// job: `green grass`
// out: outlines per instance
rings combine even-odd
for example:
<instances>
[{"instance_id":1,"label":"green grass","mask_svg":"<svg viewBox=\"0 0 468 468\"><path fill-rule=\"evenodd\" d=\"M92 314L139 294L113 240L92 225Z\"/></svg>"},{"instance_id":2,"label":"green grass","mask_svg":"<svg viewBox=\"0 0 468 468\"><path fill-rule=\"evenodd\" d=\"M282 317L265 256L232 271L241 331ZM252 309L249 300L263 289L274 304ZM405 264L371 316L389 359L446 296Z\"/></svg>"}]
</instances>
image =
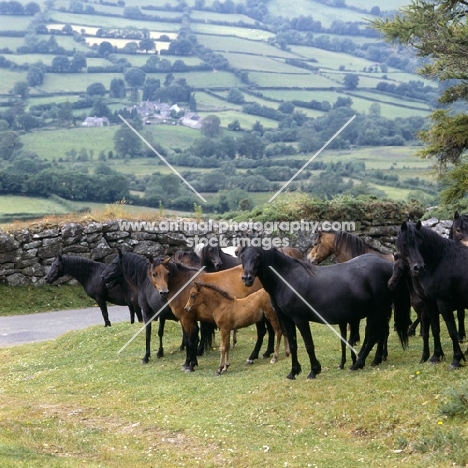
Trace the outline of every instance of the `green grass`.
<instances>
[{"instance_id":1,"label":"green grass","mask_svg":"<svg viewBox=\"0 0 468 468\"><path fill-rule=\"evenodd\" d=\"M23 147L25 151L32 151L37 153L39 157L51 160L61 158L66 159L66 153L74 148L77 152L82 148L89 150L93 149L96 160L98 155L103 150L107 154L109 150L114 150L113 136L118 127L116 126L109 127L84 127L34 132L26 134L22 136Z\"/></svg>"},{"instance_id":2,"label":"green grass","mask_svg":"<svg viewBox=\"0 0 468 468\"><path fill-rule=\"evenodd\" d=\"M40 312L82 308L96 306L95 301L87 296L81 285L41 286L22 286L14 287L3 284L0 284L0 290L2 299L2 303L0 309L0 316L17 315L22 315Z\"/></svg>"},{"instance_id":3,"label":"green grass","mask_svg":"<svg viewBox=\"0 0 468 468\"><path fill-rule=\"evenodd\" d=\"M317 88L321 87L332 88L339 88L341 85L332 81L321 75L315 73L302 71L302 72L293 74L289 73L278 74L274 73L249 72L249 77L252 82L261 87L273 87L296 88L306 87L307 88Z\"/></svg>"},{"instance_id":4,"label":"green grass","mask_svg":"<svg viewBox=\"0 0 468 468\"><path fill-rule=\"evenodd\" d=\"M291 362L282 355L275 366L263 359L248 367L244 363L253 346L254 327L240 330L236 347L231 353L231 366L225 376L213 376L219 357L217 349L200 358L197 372L187 375L179 370L184 356L178 351L181 335L179 324L167 322L165 338L165 357L142 367L140 360L144 346L142 333L122 353L117 354L141 326L119 323L105 329L101 326L70 332L52 341L0 349L2 416L0 423L0 465L7 467L99 467L195 466L302 467L307 466L336 467L381 466L442 467L467 464L466 417L449 418L439 414L447 387L458 388L465 379L465 369L450 373L447 362L436 366L417 364L422 349L419 338L412 339L409 350L403 351L392 333L389 340L389 362L354 373L338 370L339 346L337 338L324 326L312 324L317 354L323 370L315 381L307 381L308 366L303 343L299 337L299 358L304 370L296 381L285 380ZM443 345L448 354L450 346L444 333Z\"/></svg>"},{"instance_id":5,"label":"green grass","mask_svg":"<svg viewBox=\"0 0 468 468\"><path fill-rule=\"evenodd\" d=\"M222 52L233 52L246 53L258 55L288 58L293 58L297 56L290 52L285 51L263 42L255 41L243 38L226 36L218 36L215 38L211 35L197 34L197 41L201 44L214 50Z\"/></svg>"},{"instance_id":6,"label":"green grass","mask_svg":"<svg viewBox=\"0 0 468 468\"><path fill-rule=\"evenodd\" d=\"M269 38L274 37L274 34L260 29L250 29L238 27L196 23L191 23L191 30L197 34L207 34L223 36L231 36L249 39L259 41L267 41Z\"/></svg>"},{"instance_id":7,"label":"green grass","mask_svg":"<svg viewBox=\"0 0 468 468\"><path fill-rule=\"evenodd\" d=\"M122 73L49 73L45 74L43 84L35 88L36 89L43 92L53 93L62 92L83 92L91 84L98 82L102 83L108 89L113 78L122 78Z\"/></svg>"},{"instance_id":8,"label":"green grass","mask_svg":"<svg viewBox=\"0 0 468 468\"><path fill-rule=\"evenodd\" d=\"M65 12L53 11L53 17L55 21L60 24L69 24L73 26L84 27L89 26L99 28L130 28L145 29L162 33L169 32L177 33L180 27L178 23L146 21L119 17L97 16L82 14L73 14Z\"/></svg>"},{"instance_id":9,"label":"green grass","mask_svg":"<svg viewBox=\"0 0 468 468\"><path fill-rule=\"evenodd\" d=\"M296 73L300 74L304 73L303 69L286 64L282 59L278 59L255 55L247 55L244 53L233 53L229 52L222 55L229 61L230 65L236 68L243 69L249 71L258 71L278 73L288 73L292 74Z\"/></svg>"},{"instance_id":10,"label":"green grass","mask_svg":"<svg viewBox=\"0 0 468 468\"><path fill-rule=\"evenodd\" d=\"M22 81L26 81L27 72L25 71L18 72L5 69L1 70L0 90L0 94L8 94L13 88L16 82Z\"/></svg>"}]
</instances>

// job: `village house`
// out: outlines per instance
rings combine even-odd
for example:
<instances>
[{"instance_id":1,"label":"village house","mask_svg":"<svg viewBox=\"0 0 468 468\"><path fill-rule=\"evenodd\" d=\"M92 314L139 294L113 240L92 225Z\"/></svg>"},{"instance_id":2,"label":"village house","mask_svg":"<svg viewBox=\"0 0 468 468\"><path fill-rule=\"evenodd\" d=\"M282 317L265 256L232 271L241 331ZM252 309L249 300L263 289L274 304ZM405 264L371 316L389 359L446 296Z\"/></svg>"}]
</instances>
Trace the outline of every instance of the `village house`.
<instances>
[{"instance_id":1,"label":"village house","mask_svg":"<svg viewBox=\"0 0 468 468\"><path fill-rule=\"evenodd\" d=\"M109 126L110 122L108 118L106 117L99 117L93 116L95 117L87 117L82 124L82 126L91 127L98 127Z\"/></svg>"}]
</instances>

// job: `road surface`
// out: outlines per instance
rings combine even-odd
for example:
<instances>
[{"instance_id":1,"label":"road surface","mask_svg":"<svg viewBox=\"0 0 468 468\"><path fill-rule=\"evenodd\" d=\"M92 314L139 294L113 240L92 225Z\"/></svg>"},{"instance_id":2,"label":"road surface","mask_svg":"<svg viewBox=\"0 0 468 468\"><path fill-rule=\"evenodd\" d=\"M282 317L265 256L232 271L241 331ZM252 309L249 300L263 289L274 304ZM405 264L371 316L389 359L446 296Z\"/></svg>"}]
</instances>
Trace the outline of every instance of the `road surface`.
<instances>
[{"instance_id":1,"label":"road surface","mask_svg":"<svg viewBox=\"0 0 468 468\"><path fill-rule=\"evenodd\" d=\"M104 323L100 309L96 307L91 308L39 313L27 315L12 316L0 317L0 347L4 347L53 339L65 333L70 330L77 330L100 324L104 327ZM107 308L111 323L126 321L130 322L130 315L128 307L124 306L112 306Z\"/></svg>"}]
</instances>

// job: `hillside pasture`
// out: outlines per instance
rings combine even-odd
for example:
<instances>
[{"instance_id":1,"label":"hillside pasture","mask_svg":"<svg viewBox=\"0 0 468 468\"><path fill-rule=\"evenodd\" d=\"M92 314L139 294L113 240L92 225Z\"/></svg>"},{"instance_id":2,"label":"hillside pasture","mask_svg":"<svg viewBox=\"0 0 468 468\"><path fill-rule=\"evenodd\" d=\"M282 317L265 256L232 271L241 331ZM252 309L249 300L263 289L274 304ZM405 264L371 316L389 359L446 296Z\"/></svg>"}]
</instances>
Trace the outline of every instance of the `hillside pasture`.
<instances>
[{"instance_id":1,"label":"hillside pasture","mask_svg":"<svg viewBox=\"0 0 468 468\"><path fill-rule=\"evenodd\" d=\"M216 115L220 118L222 127L225 127L236 120L238 120L240 124L243 129L251 129L254 124L258 121L266 128L277 128L278 124L277 121L259 116L246 114L239 111L232 110L218 111ZM203 117L205 117L211 113L209 112L198 112Z\"/></svg>"},{"instance_id":2,"label":"hillside pasture","mask_svg":"<svg viewBox=\"0 0 468 468\"><path fill-rule=\"evenodd\" d=\"M88 86L94 83L99 82L103 84L108 91L112 79L117 78L121 78L124 76L120 73L49 73L44 75L44 81L42 85L34 88L41 92L53 93L70 92L79 93L85 91Z\"/></svg>"},{"instance_id":3,"label":"hillside pasture","mask_svg":"<svg viewBox=\"0 0 468 468\"><path fill-rule=\"evenodd\" d=\"M197 23L191 23L191 30L197 34L206 34L224 36L230 36L244 38L259 41L267 41L270 37L274 37L274 34L260 29L251 29L232 26L228 26Z\"/></svg>"},{"instance_id":4,"label":"hillside pasture","mask_svg":"<svg viewBox=\"0 0 468 468\"><path fill-rule=\"evenodd\" d=\"M13 89L16 82L22 81L26 81L27 71L14 71L7 69L2 69L1 71L0 90L0 94L7 94Z\"/></svg>"},{"instance_id":5,"label":"hillside pasture","mask_svg":"<svg viewBox=\"0 0 468 468\"><path fill-rule=\"evenodd\" d=\"M172 32L177 34L180 24L168 22L148 21L119 17L101 16L81 14L74 14L66 12L54 11L53 19L58 23L74 25L80 25L80 27L110 28L127 29L147 29L151 31Z\"/></svg>"},{"instance_id":6,"label":"hillside pasture","mask_svg":"<svg viewBox=\"0 0 468 468\"><path fill-rule=\"evenodd\" d=\"M277 73L300 74L304 73L303 69L286 64L283 59L273 58L250 54L240 53L235 53L228 52L222 54L229 62L232 67L248 71L257 71Z\"/></svg>"},{"instance_id":7,"label":"hillside pasture","mask_svg":"<svg viewBox=\"0 0 468 468\"><path fill-rule=\"evenodd\" d=\"M337 369L339 342L335 335L324 325L312 326L318 359L322 362L322 372L315 381L306 381L307 358L302 340L298 338L299 358L305 369L295 382L285 379L292 363L282 355L274 366L265 359L247 367L244 362L256 339L254 326L239 330L237 347L231 352L231 366L225 375L216 378L214 373L219 357L217 336L214 350L201 357L196 371L188 375L179 370L184 356L178 350L180 343L180 325L167 321L165 337L165 357L143 366L139 362L145 344L142 333L121 353L117 353L140 328L141 324L116 323L111 327L94 326L80 331L72 331L54 340L0 349L0 368L2 376L2 420L0 426L0 465L15 466L27 459L25 466L67 467L130 466L136 468L152 466L265 467L343 466L354 468L361 466L379 466L385 468L400 466L440 468L455 465L464 466L468 460L466 445L466 416L449 417L441 413L442 406L450 401L449 389L460 391L465 379L465 369L450 373L447 362L438 365L418 364L422 346L418 337L412 338L409 350L402 350L392 332L389 338L389 360L379 366L352 372ZM448 352L451 343L443 332L442 345Z\"/></svg>"},{"instance_id":8,"label":"hillside pasture","mask_svg":"<svg viewBox=\"0 0 468 468\"><path fill-rule=\"evenodd\" d=\"M271 0L268 4L268 9L270 14L276 16L281 16L291 18L297 17L301 15L306 16L311 15L315 21L320 21L324 27L330 27L331 24L338 19L344 22L364 22L364 18L371 16L345 8L338 8L329 6L321 2L310 0L298 0L293 2L282 0Z\"/></svg>"},{"instance_id":9,"label":"hillside pasture","mask_svg":"<svg viewBox=\"0 0 468 468\"><path fill-rule=\"evenodd\" d=\"M216 51L223 52L232 52L252 54L262 56L286 58L294 58L298 56L288 51L284 51L265 42L257 41L244 38L224 36L216 36L201 34L197 34L197 40L199 43Z\"/></svg>"},{"instance_id":10,"label":"hillside pasture","mask_svg":"<svg viewBox=\"0 0 468 468\"><path fill-rule=\"evenodd\" d=\"M223 14L215 12L204 11L196 10L192 10L190 16L192 21L197 22L207 23L214 22L220 22L237 23L242 22L248 25L254 26L255 20L252 18L245 15L237 14Z\"/></svg>"},{"instance_id":11,"label":"hillside pasture","mask_svg":"<svg viewBox=\"0 0 468 468\"><path fill-rule=\"evenodd\" d=\"M24 38L20 37L0 36L0 48L8 48L13 52L14 52L18 49L17 48L24 45ZM12 54L4 54L5 58L11 59L12 58Z\"/></svg>"},{"instance_id":12,"label":"hillside pasture","mask_svg":"<svg viewBox=\"0 0 468 468\"><path fill-rule=\"evenodd\" d=\"M368 0L346 0L347 5L363 9L370 10L374 5L380 6L381 11L390 11L395 10L404 6L407 6L408 4L407 0L390 0L383 2L373 2L371 7L371 5Z\"/></svg>"},{"instance_id":13,"label":"hillside pasture","mask_svg":"<svg viewBox=\"0 0 468 468\"><path fill-rule=\"evenodd\" d=\"M11 31L9 30L18 31L26 31L31 20L32 16L18 15L0 15L0 30L5 31Z\"/></svg>"},{"instance_id":14,"label":"hillside pasture","mask_svg":"<svg viewBox=\"0 0 468 468\"><path fill-rule=\"evenodd\" d=\"M251 82L260 87L303 88L339 88L343 85L338 84L319 74L311 72L289 73L278 74L276 73L266 73L253 71L248 73Z\"/></svg>"},{"instance_id":15,"label":"hillside pasture","mask_svg":"<svg viewBox=\"0 0 468 468\"><path fill-rule=\"evenodd\" d=\"M29 151L37 153L39 157L50 161L59 159L60 158L67 159L66 153L74 149L78 152L80 149L93 150L96 158L102 150L107 154L109 150L114 150L113 136L118 126L112 126L110 127L82 127L35 132L27 133L22 136L23 148L25 151Z\"/></svg>"}]
</instances>

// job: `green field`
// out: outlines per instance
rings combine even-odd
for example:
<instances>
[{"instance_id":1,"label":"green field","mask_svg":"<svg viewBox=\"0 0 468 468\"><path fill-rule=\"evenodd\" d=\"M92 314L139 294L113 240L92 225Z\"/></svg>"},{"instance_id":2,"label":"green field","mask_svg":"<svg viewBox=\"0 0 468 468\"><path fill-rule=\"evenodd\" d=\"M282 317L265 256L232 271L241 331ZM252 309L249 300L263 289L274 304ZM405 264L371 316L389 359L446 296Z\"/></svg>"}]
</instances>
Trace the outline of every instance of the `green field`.
<instances>
[{"instance_id":1,"label":"green field","mask_svg":"<svg viewBox=\"0 0 468 468\"><path fill-rule=\"evenodd\" d=\"M366 366L362 371L352 372L337 369L340 342L326 326L312 324L316 352L323 371L314 381L306 381L309 366L302 339L298 337L299 357L304 372L294 381L284 379L292 364L282 353L278 362L272 366L266 358L246 367L245 360L254 346L255 327L239 330L237 346L231 352L231 367L221 378L213 375L219 359L217 335L214 350L201 357L196 372L188 375L180 370L184 355L178 351L181 337L180 325L167 321L164 339L165 357L142 366L140 362L144 345L142 333L119 354L120 350L140 328L139 324L118 323L106 329L100 325L83 330L70 332L55 340L0 349L2 416L0 423L0 465L61 468L93 467L186 467L190 466L223 467L358 467L363 466L433 468L465 466L468 461L466 415L461 412L454 416L442 415L442 407L453 400L448 391L463 396L466 369L449 372L447 362L438 365L418 364L421 353L421 339L412 337L409 350L402 350L393 332L389 338L389 360L376 367ZM443 326L442 345L449 355L451 346Z\"/></svg>"}]
</instances>

